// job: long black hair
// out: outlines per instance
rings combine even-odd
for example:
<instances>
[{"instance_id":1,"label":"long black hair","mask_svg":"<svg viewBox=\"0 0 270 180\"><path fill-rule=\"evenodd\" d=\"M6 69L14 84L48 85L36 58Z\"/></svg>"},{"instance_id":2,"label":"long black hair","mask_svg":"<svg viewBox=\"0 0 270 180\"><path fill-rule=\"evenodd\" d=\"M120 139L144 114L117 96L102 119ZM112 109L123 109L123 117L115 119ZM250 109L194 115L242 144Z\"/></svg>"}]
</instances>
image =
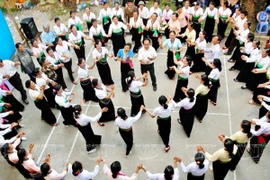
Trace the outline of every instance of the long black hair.
<instances>
[{"instance_id":1,"label":"long black hair","mask_svg":"<svg viewBox=\"0 0 270 180\"><path fill-rule=\"evenodd\" d=\"M15 166L17 164L15 164L9 160L8 154L9 154L10 147L9 143L5 143L2 147L1 149L1 153L3 156L11 166Z\"/></svg>"},{"instance_id":2,"label":"long black hair","mask_svg":"<svg viewBox=\"0 0 270 180\"><path fill-rule=\"evenodd\" d=\"M163 106L164 109L167 109L168 107L167 103L167 99L166 96L162 95L163 96L160 96L158 100L160 105Z\"/></svg>"},{"instance_id":3,"label":"long black hair","mask_svg":"<svg viewBox=\"0 0 270 180\"><path fill-rule=\"evenodd\" d=\"M229 153L229 157L232 158L236 155L233 154L234 146L234 142L229 138L227 138L224 142L224 146L226 151Z\"/></svg>"},{"instance_id":4,"label":"long black hair","mask_svg":"<svg viewBox=\"0 0 270 180\"><path fill-rule=\"evenodd\" d=\"M128 77L126 79L127 86L129 87L133 80L135 76L135 75L134 71L129 71L128 73Z\"/></svg>"},{"instance_id":5,"label":"long black hair","mask_svg":"<svg viewBox=\"0 0 270 180\"><path fill-rule=\"evenodd\" d=\"M203 165L205 158L205 156L201 153L196 153L194 158L196 163L199 167L201 169L205 168L204 167L204 163Z\"/></svg>"},{"instance_id":6,"label":"long black hair","mask_svg":"<svg viewBox=\"0 0 270 180\"><path fill-rule=\"evenodd\" d=\"M96 78L92 80L92 85L95 89L98 84L98 78L97 80Z\"/></svg>"},{"instance_id":7,"label":"long black hair","mask_svg":"<svg viewBox=\"0 0 270 180\"><path fill-rule=\"evenodd\" d=\"M112 173L112 176L114 179L117 178L118 173L121 171L121 165L119 161L115 161L111 164L110 168Z\"/></svg>"},{"instance_id":8,"label":"long black hair","mask_svg":"<svg viewBox=\"0 0 270 180\"><path fill-rule=\"evenodd\" d=\"M174 172L174 168L170 165L169 165L165 168L164 172L164 176L165 180L172 180L173 178Z\"/></svg>"},{"instance_id":9,"label":"long black hair","mask_svg":"<svg viewBox=\"0 0 270 180\"><path fill-rule=\"evenodd\" d=\"M243 120L241 124L241 127L243 130L242 129L243 133L246 133L249 139L250 138L252 137L252 134L250 130L251 130L251 123L247 120Z\"/></svg>"},{"instance_id":10,"label":"long black hair","mask_svg":"<svg viewBox=\"0 0 270 180\"><path fill-rule=\"evenodd\" d=\"M74 115L75 113L75 118L78 118L81 113L82 109L81 105L76 105L73 107Z\"/></svg>"},{"instance_id":11,"label":"long black hair","mask_svg":"<svg viewBox=\"0 0 270 180\"><path fill-rule=\"evenodd\" d=\"M83 170L83 167L81 163L77 161L75 161L72 165L72 173L74 176L78 176Z\"/></svg>"},{"instance_id":12,"label":"long black hair","mask_svg":"<svg viewBox=\"0 0 270 180\"><path fill-rule=\"evenodd\" d=\"M213 64L221 73L222 69L222 65L220 59L215 59L213 60Z\"/></svg>"},{"instance_id":13,"label":"long black hair","mask_svg":"<svg viewBox=\"0 0 270 180\"><path fill-rule=\"evenodd\" d=\"M192 102L196 99L194 98L195 92L193 88L189 88L187 92L188 97L190 100L190 102Z\"/></svg>"},{"instance_id":14,"label":"long black hair","mask_svg":"<svg viewBox=\"0 0 270 180\"><path fill-rule=\"evenodd\" d=\"M23 162L26 155L26 151L23 147L23 149L20 149L17 153L17 157L18 155L19 160L17 164L21 165Z\"/></svg>"},{"instance_id":15,"label":"long black hair","mask_svg":"<svg viewBox=\"0 0 270 180\"><path fill-rule=\"evenodd\" d=\"M47 163L43 163L40 168L42 174L45 178L47 176L50 170L50 165Z\"/></svg>"},{"instance_id":16,"label":"long black hair","mask_svg":"<svg viewBox=\"0 0 270 180\"><path fill-rule=\"evenodd\" d=\"M126 115L126 111L121 107L120 106L117 110L117 115L121 117L121 119L125 120L126 119L129 117Z\"/></svg>"},{"instance_id":17,"label":"long black hair","mask_svg":"<svg viewBox=\"0 0 270 180\"><path fill-rule=\"evenodd\" d=\"M206 74L202 74L204 75L201 75L201 80L203 81L203 85L208 87L209 89L211 86L210 81L207 75Z\"/></svg>"}]
</instances>

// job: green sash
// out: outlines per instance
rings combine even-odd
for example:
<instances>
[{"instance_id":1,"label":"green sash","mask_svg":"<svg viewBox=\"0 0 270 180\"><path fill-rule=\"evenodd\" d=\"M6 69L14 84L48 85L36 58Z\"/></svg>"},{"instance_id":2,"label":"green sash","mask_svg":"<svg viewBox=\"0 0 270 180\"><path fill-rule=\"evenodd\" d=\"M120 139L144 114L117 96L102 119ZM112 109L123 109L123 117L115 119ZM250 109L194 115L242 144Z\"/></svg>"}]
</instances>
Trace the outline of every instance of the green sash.
<instances>
[{"instance_id":1,"label":"green sash","mask_svg":"<svg viewBox=\"0 0 270 180\"><path fill-rule=\"evenodd\" d=\"M192 16L192 19L197 21L200 17L201 16Z\"/></svg>"},{"instance_id":2,"label":"green sash","mask_svg":"<svg viewBox=\"0 0 270 180\"><path fill-rule=\"evenodd\" d=\"M82 45L82 41L75 43L76 45L81 46Z\"/></svg>"},{"instance_id":3,"label":"green sash","mask_svg":"<svg viewBox=\"0 0 270 180\"><path fill-rule=\"evenodd\" d=\"M106 57L104 57L100 59L100 62L104 63L108 62L107 61Z\"/></svg>"},{"instance_id":4,"label":"green sash","mask_svg":"<svg viewBox=\"0 0 270 180\"><path fill-rule=\"evenodd\" d=\"M262 65L258 63L257 65L256 63L256 67L260 69L264 68L263 67Z\"/></svg>"},{"instance_id":5,"label":"green sash","mask_svg":"<svg viewBox=\"0 0 270 180\"><path fill-rule=\"evenodd\" d=\"M91 24L91 20L86 20L87 24Z\"/></svg>"},{"instance_id":6,"label":"green sash","mask_svg":"<svg viewBox=\"0 0 270 180\"><path fill-rule=\"evenodd\" d=\"M184 80L185 81L189 79L187 78L185 78L179 75L178 76L178 80Z\"/></svg>"},{"instance_id":7,"label":"green sash","mask_svg":"<svg viewBox=\"0 0 270 180\"><path fill-rule=\"evenodd\" d=\"M226 17L222 16L220 16L220 18L222 21L226 21L228 19L227 15Z\"/></svg>"},{"instance_id":8,"label":"green sash","mask_svg":"<svg viewBox=\"0 0 270 180\"><path fill-rule=\"evenodd\" d=\"M157 37L155 38L159 37L159 35L157 29L153 29L152 32L154 32L153 35L153 37Z\"/></svg>"},{"instance_id":9,"label":"green sash","mask_svg":"<svg viewBox=\"0 0 270 180\"><path fill-rule=\"evenodd\" d=\"M117 16L118 20L122 20L121 17L122 19L121 15L119 15Z\"/></svg>"},{"instance_id":10,"label":"green sash","mask_svg":"<svg viewBox=\"0 0 270 180\"><path fill-rule=\"evenodd\" d=\"M1 106L0 108L0 112L3 112L4 108L5 110L4 106ZM0 103L6 103L2 101L2 97L0 97Z\"/></svg>"},{"instance_id":11,"label":"green sash","mask_svg":"<svg viewBox=\"0 0 270 180\"><path fill-rule=\"evenodd\" d=\"M211 79L212 82L216 82L220 80L218 79Z\"/></svg>"},{"instance_id":12,"label":"green sash","mask_svg":"<svg viewBox=\"0 0 270 180\"><path fill-rule=\"evenodd\" d=\"M67 34L65 35L66 39L69 39L69 34Z\"/></svg>"},{"instance_id":13,"label":"green sash","mask_svg":"<svg viewBox=\"0 0 270 180\"><path fill-rule=\"evenodd\" d=\"M105 24L109 23L110 16L104 16L103 19L103 23Z\"/></svg>"},{"instance_id":14,"label":"green sash","mask_svg":"<svg viewBox=\"0 0 270 180\"><path fill-rule=\"evenodd\" d=\"M168 120L171 116L163 118L162 118L158 116L157 119L160 120Z\"/></svg>"},{"instance_id":15,"label":"green sash","mask_svg":"<svg viewBox=\"0 0 270 180\"><path fill-rule=\"evenodd\" d=\"M43 51L39 54L39 58L38 58L40 63L43 62L43 57L46 57Z\"/></svg>"},{"instance_id":16,"label":"green sash","mask_svg":"<svg viewBox=\"0 0 270 180\"><path fill-rule=\"evenodd\" d=\"M60 60L58 60L53 64L58 65L61 63Z\"/></svg>"},{"instance_id":17,"label":"green sash","mask_svg":"<svg viewBox=\"0 0 270 180\"><path fill-rule=\"evenodd\" d=\"M81 24L76 24L77 30L78 30L82 31L82 27Z\"/></svg>"},{"instance_id":18,"label":"green sash","mask_svg":"<svg viewBox=\"0 0 270 180\"><path fill-rule=\"evenodd\" d=\"M175 56L177 60L181 58L181 56L180 52L177 52L176 51Z\"/></svg>"},{"instance_id":19,"label":"green sash","mask_svg":"<svg viewBox=\"0 0 270 180\"><path fill-rule=\"evenodd\" d=\"M117 29L115 30L112 31L113 34L122 35L122 29Z\"/></svg>"},{"instance_id":20,"label":"green sash","mask_svg":"<svg viewBox=\"0 0 270 180\"><path fill-rule=\"evenodd\" d=\"M138 34L142 34L143 32L143 31L142 27L139 27L138 30Z\"/></svg>"},{"instance_id":21,"label":"green sash","mask_svg":"<svg viewBox=\"0 0 270 180\"><path fill-rule=\"evenodd\" d=\"M206 17L213 19L215 18L215 16L211 16L209 15Z\"/></svg>"}]
</instances>

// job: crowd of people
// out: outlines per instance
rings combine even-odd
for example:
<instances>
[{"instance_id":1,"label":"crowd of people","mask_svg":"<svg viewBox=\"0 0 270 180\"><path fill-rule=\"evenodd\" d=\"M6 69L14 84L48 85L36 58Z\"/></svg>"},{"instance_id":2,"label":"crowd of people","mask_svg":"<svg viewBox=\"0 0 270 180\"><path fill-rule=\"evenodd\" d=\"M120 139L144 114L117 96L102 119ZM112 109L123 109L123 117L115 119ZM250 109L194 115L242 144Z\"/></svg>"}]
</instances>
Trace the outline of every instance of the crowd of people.
<instances>
[{"instance_id":1,"label":"crowd of people","mask_svg":"<svg viewBox=\"0 0 270 180\"><path fill-rule=\"evenodd\" d=\"M16 44L16 52L13 61L0 59L0 112L0 146L2 155L10 165L16 167L23 176L28 179L43 179L52 180L63 179L68 172L76 179L80 180L93 179L98 174L100 162L104 164L103 170L108 179L137 179L139 170L144 170L148 179L173 180L179 179L178 163L180 163L183 173L187 174L187 180L203 180L211 161L214 180L221 180L225 178L229 170L234 171L246 149L251 156L255 163L258 163L270 138L270 49L260 49L260 42L250 30L251 23L247 18L248 12L240 7L239 1L209 1L205 10L201 6L201 2L188 0L182 1L176 1L177 8L174 12L169 4L165 4L165 10L160 10L159 1L154 1L153 6L149 10L145 5L145 1L137 1L129 0L123 2L124 7L122 9L119 1L114 1L113 8L109 8L108 2L104 1L99 14L94 14L88 6L85 10L82 19L76 15L76 11L70 11L70 17L67 28L57 16L52 30L49 25L44 24L40 44L36 39L31 40L32 48L26 48L20 43ZM28 149L20 148L21 141L26 141L25 133L20 129L25 126L20 123L25 106L12 95L12 90L15 89L20 92L23 103L29 104L26 91L24 85L28 90L28 94L41 114L40 118L50 125L55 126L59 125L52 108L59 109L63 118L63 123L66 127L75 126L81 133L85 141L87 153L95 153L97 145L101 144L102 136L94 133L91 123L96 121L102 127L109 121L114 121L126 146L125 158L130 157L133 144L133 124L141 118L142 114L148 113L151 118L157 118L158 133L163 141L165 153L170 152L171 115L174 108L179 108L179 114L178 123L182 125L187 137L191 136L195 117L201 124L208 110L208 104L217 105L218 91L221 86L220 77L222 66L220 55L223 51L226 56L232 55L227 61L235 64L228 71L240 71L234 81L247 83L240 89L249 89L253 92L252 99L247 103L260 105L259 119L245 120L241 121L241 129L229 137L222 133L217 136L225 147L211 154L201 146L197 146L197 152L194 158L195 162L185 166L180 157L173 157L174 165L165 167L164 173L154 174L148 171L143 164L139 164L132 175L128 177L121 172L121 165L119 161L113 162L109 168L104 159L99 156L96 161L96 166L92 172L85 170L81 162L76 161L72 164L67 164L65 170L61 173L56 172L50 165L50 154L47 155L43 164L37 165L32 156L34 144L30 144ZM153 91L158 91L155 64L158 49L167 48L167 65L164 69L169 80L177 80L174 96L163 95L158 98L159 106L152 111L145 107L144 100L149 101L142 93L142 88L148 85L148 75L150 75ZM115 108L112 100L115 95L115 87L108 59L113 57L120 65L121 88L123 93L129 91L131 106L130 116L123 107ZM73 106L71 102L75 99L75 93L68 89L63 76L63 68L65 68L71 82L77 86L76 80L73 76L72 63L78 63L77 75L83 92L83 99L80 104ZM83 104L88 101L98 102L101 110L96 116L91 117L83 113ZM85 40L91 40L95 47L91 53L93 64L88 66L85 54ZM199 81L197 89L189 87L189 77L194 73ZM136 57L140 63L141 77L136 77L134 69L136 65L133 61ZM30 79L23 83L18 72L18 66ZM90 76L88 71L96 67L100 78ZM109 52L106 47L108 41L112 41L113 53ZM132 43L128 43L126 36L126 31L130 31ZM225 39L225 33L229 23L231 27L230 34ZM76 60L71 59L73 49L76 55ZM224 47L219 46L223 38L225 42ZM217 34L212 34L217 24ZM82 32L86 27L89 35ZM183 51L183 45L187 47L184 55ZM40 67L35 66L35 58ZM255 131L250 127L255 124Z\"/></svg>"}]
</instances>

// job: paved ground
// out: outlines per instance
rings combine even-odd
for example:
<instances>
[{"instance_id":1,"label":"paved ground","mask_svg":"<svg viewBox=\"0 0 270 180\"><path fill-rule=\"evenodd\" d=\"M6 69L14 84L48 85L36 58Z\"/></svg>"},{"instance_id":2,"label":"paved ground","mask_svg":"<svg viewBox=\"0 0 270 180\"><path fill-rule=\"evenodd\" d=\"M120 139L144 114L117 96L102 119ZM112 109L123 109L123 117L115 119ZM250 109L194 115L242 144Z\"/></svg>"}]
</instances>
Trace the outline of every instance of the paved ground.
<instances>
[{"instance_id":1,"label":"paved ground","mask_svg":"<svg viewBox=\"0 0 270 180\"><path fill-rule=\"evenodd\" d=\"M233 81L237 72L228 72L227 70L231 65L224 61L229 58L222 55L219 57L223 63L223 69L221 79L221 86L216 107L209 104L208 112L202 124L195 120L192 134L189 140L184 133L183 128L177 123L178 113L178 108L173 112L172 119L172 127L170 140L171 150L165 154L162 140L156 132L157 128L156 121L145 114L133 127L134 135L134 146L132 150L132 155L127 159L125 159L125 145L118 132L118 128L114 126L113 122L106 123L105 127L98 126L95 122L92 126L96 134L102 134L102 145L98 147L97 152L90 155L86 153L84 139L77 129L73 127L66 128L62 123L62 118L58 110L54 110L55 115L60 123L59 127L52 127L41 121L40 120L40 113L34 105L33 101L29 99L30 103L26 108L23 114L24 118L22 122L26 126L22 130L26 132L28 140L21 145L26 148L32 141L35 145L33 152L33 156L40 165L44 160L46 154L50 153L52 157L51 164L53 168L59 172L63 170L64 166L67 161L72 162L76 160L80 161L84 164L84 168L92 171L94 165L95 159L99 156L103 157L109 164L115 160L119 160L122 164L122 170L126 175L130 175L134 172L136 164L143 163L152 172L163 172L165 166L169 164L173 164L173 156L181 156L186 165L193 161L193 157L196 152L196 145L202 145L208 151L212 153L222 147L222 143L218 140L217 136L220 132L229 135L239 130L239 125L242 120L258 116L258 107L250 105L246 102L251 98L251 91L240 89L241 84ZM155 64L156 72L158 83L158 90L153 92L150 79L148 87L141 88L147 108L152 109L159 105L157 100L160 95L173 95L176 83L176 81L169 80L164 73L166 66L166 50L158 50L158 57ZM245 153L235 172L229 172L226 179L229 180L235 179L242 180L259 180L268 179L269 172L267 168L269 164L267 160L270 156L270 148L266 148L260 163L256 165L251 159L247 153ZM120 106L124 107L128 112L130 108L129 93L122 93L120 83L120 64L111 59L109 61L116 87L116 95L113 101L116 108ZM16 169L9 166L3 158L1 158L0 179L22 179L22 177ZM73 103L79 103L82 99L82 90L80 85L74 86L71 83L65 70L64 75L69 89L76 93L76 97ZM87 102L84 108L84 112L88 115L92 116L97 114L100 109L97 103ZM91 51L94 47L87 42L86 52L88 64L92 64ZM189 87L195 88L199 85L199 81L192 75L189 82ZM134 62L136 75L140 75L138 60L135 58ZM73 52L73 68L77 73L77 68L75 55ZM106 180L101 170L99 174L95 179ZM139 172L139 180L147 179L144 172ZM98 77L97 69L90 71L91 75ZM212 173L208 171L205 179L212 179ZM180 169L181 179L186 179L186 174L185 176ZM72 179L71 175L67 175L66 179ZM108 45L107 49L112 50L111 45ZM15 89L14 93L19 98L18 94ZM26 80L26 76L22 75L23 79ZM130 40L129 35L126 40Z\"/></svg>"}]
</instances>

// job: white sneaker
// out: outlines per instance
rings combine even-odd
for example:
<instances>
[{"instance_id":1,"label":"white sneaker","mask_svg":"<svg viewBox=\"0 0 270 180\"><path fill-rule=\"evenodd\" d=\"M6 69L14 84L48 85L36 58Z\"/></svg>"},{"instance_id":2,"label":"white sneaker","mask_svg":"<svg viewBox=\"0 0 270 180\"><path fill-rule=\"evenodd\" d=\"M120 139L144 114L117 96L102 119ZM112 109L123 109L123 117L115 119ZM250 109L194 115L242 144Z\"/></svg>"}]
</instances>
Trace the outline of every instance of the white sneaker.
<instances>
[{"instance_id":1,"label":"white sneaker","mask_svg":"<svg viewBox=\"0 0 270 180\"><path fill-rule=\"evenodd\" d=\"M23 124L19 124L19 125L22 129L24 126Z\"/></svg>"},{"instance_id":2,"label":"white sneaker","mask_svg":"<svg viewBox=\"0 0 270 180\"><path fill-rule=\"evenodd\" d=\"M26 137L22 137L21 139L22 141L26 141L28 139Z\"/></svg>"},{"instance_id":3,"label":"white sneaker","mask_svg":"<svg viewBox=\"0 0 270 180\"><path fill-rule=\"evenodd\" d=\"M69 91L66 87L64 90L65 92L69 92Z\"/></svg>"},{"instance_id":4,"label":"white sneaker","mask_svg":"<svg viewBox=\"0 0 270 180\"><path fill-rule=\"evenodd\" d=\"M93 149L89 151L87 151L88 154L96 152L96 148Z\"/></svg>"}]
</instances>

